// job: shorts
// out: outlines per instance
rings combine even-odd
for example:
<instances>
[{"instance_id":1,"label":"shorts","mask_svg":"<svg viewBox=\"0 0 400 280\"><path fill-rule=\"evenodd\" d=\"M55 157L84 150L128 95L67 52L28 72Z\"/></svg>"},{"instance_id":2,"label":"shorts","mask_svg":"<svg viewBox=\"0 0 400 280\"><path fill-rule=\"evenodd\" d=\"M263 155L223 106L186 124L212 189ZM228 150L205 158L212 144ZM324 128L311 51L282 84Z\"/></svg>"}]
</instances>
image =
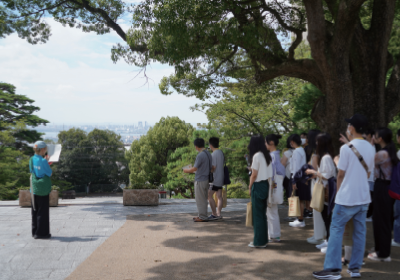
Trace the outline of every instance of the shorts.
<instances>
[{"instance_id":1,"label":"shorts","mask_svg":"<svg viewBox=\"0 0 400 280\"><path fill-rule=\"evenodd\" d=\"M304 183L300 181L296 183L297 189L296 193L298 196L300 201L311 201L311 181L308 181L307 184Z\"/></svg>"},{"instance_id":2,"label":"shorts","mask_svg":"<svg viewBox=\"0 0 400 280\"><path fill-rule=\"evenodd\" d=\"M218 192L216 191L221 190L222 190L223 187L221 186L216 186L212 185L214 186L210 187L210 190Z\"/></svg>"}]
</instances>

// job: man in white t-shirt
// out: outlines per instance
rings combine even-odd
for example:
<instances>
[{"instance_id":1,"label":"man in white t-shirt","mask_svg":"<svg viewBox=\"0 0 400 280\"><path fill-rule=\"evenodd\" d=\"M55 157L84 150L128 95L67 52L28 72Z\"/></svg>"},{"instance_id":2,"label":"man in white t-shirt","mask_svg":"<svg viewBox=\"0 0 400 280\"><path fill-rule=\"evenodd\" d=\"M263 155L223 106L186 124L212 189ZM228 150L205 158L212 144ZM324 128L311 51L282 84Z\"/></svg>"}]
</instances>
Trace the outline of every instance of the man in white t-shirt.
<instances>
[{"instance_id":1,"label":"man in white t-shirt","mask_svg":"<svg viewBox=\"0 0 400 280\"><path fill-rule=\"evenodd\" d=\"M360 154L368 169L366 170L360 160L352 149L347 145L343 145L340 150L340 157L338 165L337 188L337 192L330 230L330 236L323 271L314 272L313 276L318 279L340 279L342 267L341 257L342 251L342 241L345 227L347 222L352 218L354 223L353 244L353 248L350 262L348 272L352 278L361 277L360 270L363 260L365 248L366 236L366 216L369 203L371 202L368 178L374 167L374 150L370 143L363 139L362 135L366 130L368 122L365 116L356 113L352 118L346 120L348 123L347 134L353 139L350 143Z\"/></svg>"}]
</instances>

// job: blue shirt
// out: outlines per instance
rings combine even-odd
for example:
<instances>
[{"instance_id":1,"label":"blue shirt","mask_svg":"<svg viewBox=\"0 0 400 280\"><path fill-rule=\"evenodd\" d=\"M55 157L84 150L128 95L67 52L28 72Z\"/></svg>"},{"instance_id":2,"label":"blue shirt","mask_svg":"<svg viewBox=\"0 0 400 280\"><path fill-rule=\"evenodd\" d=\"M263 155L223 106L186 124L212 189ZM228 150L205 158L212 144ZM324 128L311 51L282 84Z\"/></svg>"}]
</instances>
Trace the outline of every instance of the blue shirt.
<instances>
[{"instance_id":1,"label":"blue shirt","mask_svg":"<svg viewBox=\"0 0 400 280\"><path fill-rule=\"evenodd\" d=\"M30 172L36 173L35 174L37 178L43 178L46 174L49 178L52 174L52 170L49 165L46 159L45 159L41 156L36 154L32 157L32 161L30 161L29 164ZM32 162L32 165L34 166L31 166L31 162Z\"/></svg>"},{"instance_id":2,"label":"blue shirt","mask_svg":"<svg viewBox=\"0 0 400 280\"><path fill-rule=\"evenodd\" d=\"M277 175L280 175L285 176L286 172L285 167L281 164L280 157L280 151L277 150L270 153L271 155L273 166Z\"/></svg>"}]
</instances>

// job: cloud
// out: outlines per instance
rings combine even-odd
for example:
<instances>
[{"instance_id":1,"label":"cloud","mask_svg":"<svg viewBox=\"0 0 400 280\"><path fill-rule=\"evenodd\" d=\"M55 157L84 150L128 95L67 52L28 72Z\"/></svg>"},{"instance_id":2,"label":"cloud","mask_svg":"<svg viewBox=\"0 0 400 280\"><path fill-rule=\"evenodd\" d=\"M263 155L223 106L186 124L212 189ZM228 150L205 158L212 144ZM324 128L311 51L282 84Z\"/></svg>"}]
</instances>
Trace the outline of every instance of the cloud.
<instances>
[{"instance_id":1,"label":"cloud","mask_svg":"<svg viewBox=\"0 0 400 280\"><path fill-rule=\"evenodd\" d=\"M134 78L140 69L128 65L123 62L113 63L110 58L110 46L123 41L114 33L100 36L93 33L83 33L80 29L66 27L48 18L53 34L48 43L39 45L31 45L14 34L0 41L0 80L17 86L17 93L26 95L35 100L35 104L41 108L39 116L48 120L53 123L100 123L104 122L121 123L130 123L140 121L157 122L161 117L172 116L177 116L189 123L207 122L204 114L197 112L193 112L188 108L199 101L194 98L189 98L176 94L169 96L164 96L159 92L158 85L162 77L173 73L173 68L159 64L154 64L147 69L147 75L152 79L147 85L142 77Z\"/></svg>"}]
</instances>

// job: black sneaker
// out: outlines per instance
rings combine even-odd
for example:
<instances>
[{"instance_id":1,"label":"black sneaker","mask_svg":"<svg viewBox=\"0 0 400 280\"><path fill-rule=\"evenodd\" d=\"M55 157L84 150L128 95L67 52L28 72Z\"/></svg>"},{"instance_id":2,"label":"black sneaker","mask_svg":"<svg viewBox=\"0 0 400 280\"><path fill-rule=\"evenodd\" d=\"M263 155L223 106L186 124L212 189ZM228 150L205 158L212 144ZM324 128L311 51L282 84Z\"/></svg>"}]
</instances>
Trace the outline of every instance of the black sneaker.
<instances>
[{"instance_id":1,"label":"black sneaker","mask_svg":"<svg viewBox=\"0 0 400 280\"><path fill-rule=\"evenodd\" d=\"M45 236L38 236L36 235L32 238L37 239L50 239L51 238L51 234L49 234Z\"/></svg>"},{"instance_id":2,"label":"black sneaker","mask_svg":"<svg viewBox=\"0 0 400 280\"><path fill-rule=\"evenodd\" d=\"M317 279L322 279L326 280L333 279L331 280L340 279L342 278L341 273L340 271L328 271L322 270L324 271L313 272L313 276Z\"/></svg>"},{"instance_id":3,"label":"black sneaker","mask_svg":"<svg viewBox=\"0 0 400 280\"><path fill-rule=\"evenodd\" d=\"M217 220L218 218L216 216L212 215L211 214L208 218L208 220L211 220L209 221L213 220Z\"/></svg>"},{"instance_id":4,"label":"black sneaker","mask_svg":"<svg viewBox=\"0 0 400 280\"><path fill-rule=\"evenodd\" d=\"M361 275L359 269L348 269L347 272L348 273L350 274L351 278L361 278Z\"/></svg>"},{"instance_id":5,"label":"black sneaker","mask_svg":"<svg viewBox=\"0 0 400 280\"><path fill-rule=\"evenodd\" d=\"M308 212L306 217L305 215L305 218L310 219L314 218L313 217L313 212L309 211Z\"/></svg>"}]
</instances>

